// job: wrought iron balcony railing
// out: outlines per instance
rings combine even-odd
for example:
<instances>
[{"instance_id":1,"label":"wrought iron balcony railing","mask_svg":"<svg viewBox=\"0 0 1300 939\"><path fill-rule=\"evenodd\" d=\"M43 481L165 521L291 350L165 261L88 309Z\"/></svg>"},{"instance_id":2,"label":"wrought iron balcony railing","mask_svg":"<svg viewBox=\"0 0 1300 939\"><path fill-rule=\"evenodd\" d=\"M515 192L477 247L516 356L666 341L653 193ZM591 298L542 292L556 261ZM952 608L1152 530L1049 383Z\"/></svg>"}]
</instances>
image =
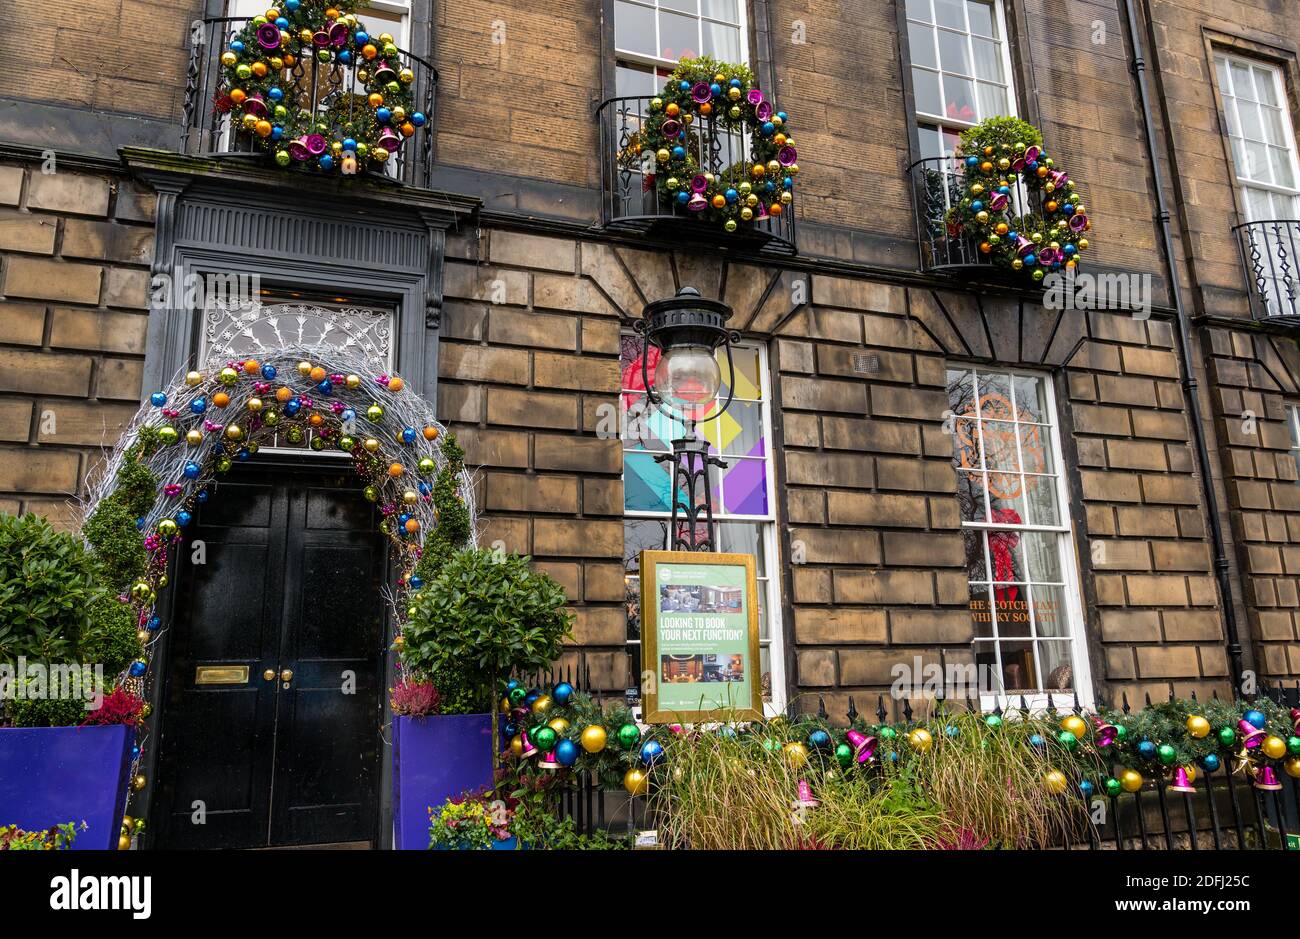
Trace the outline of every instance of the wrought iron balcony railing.
<instances>
[{"instance_id":1,"label":"wrought iron balcony railing","mask_svg":"<svg viewBox=\"0 0 1300 939\"><path fill-rule=\"evenodd\" d=\"M913 163L910 170L916 209L916 220L922 270L972 274L1001 280L1006 277L979 249L978 240L965 231L951 210L959 206L966 193L965 166L958 158L928 158ZM1041 194L1018 185L1011 190L1008 214L1012 218L1032 212L1042 212Z\"/></svg>"},{"instance_id":2,"label":"wrought iron balcony railing","mask_svg":"<svg viewBox=\"0 0 1300 939\"><path fill-rule=\"evenodd\" d=\"M1300 220L1270 220L1245 223L1234 227L1250 294L1252 314L1259 320L1300 323L1300 270L1296 267L1300 259Z\"/></svg>"},{"instance_id":3,"label":"wrought iron balcony railing","mask_svg":"<svg viewBox=\"0 0 1300 939\"><path fill-rule=\"evenodd\" d=\"M602 208L602 222L607 227L710 242L777 254L796 254L796 228L793 210L757 219L732 233L708 225L682 206L662 200L655 184L654 154L642 150L641 133L644 119L649 113L652 96L607 98L599 107ZM686 145L702 173L722 174L735 164L750 160L751 142L745 134L728 129L712 116L697 118ZM793 198L799 200L797 186Z\"/></svg>"},{"instance_id":4,"label":"wrought iron balcony railing","mask_svg":"<svg viewBox=\"0 0 1300 939\"><path fill-rule=\"evenodd\" d=\"M254 135L232 123L226 101L221 55L249 21L244 18L208 18L193 27L185 93L180 152L202 156L229 156L247 159L271 159ZM343 63L336 57L326 64L304 54L282 72L285 101L330 121L366 106L366 87L357 73L369 63ZM429 189L432 170L432 121L438 73L429 62L400 48L398 59L415 74L410 86L413 99L427 118L426 126L397 150L382 167L368 171L368 176Z\"/></svg>"}]
</instances>

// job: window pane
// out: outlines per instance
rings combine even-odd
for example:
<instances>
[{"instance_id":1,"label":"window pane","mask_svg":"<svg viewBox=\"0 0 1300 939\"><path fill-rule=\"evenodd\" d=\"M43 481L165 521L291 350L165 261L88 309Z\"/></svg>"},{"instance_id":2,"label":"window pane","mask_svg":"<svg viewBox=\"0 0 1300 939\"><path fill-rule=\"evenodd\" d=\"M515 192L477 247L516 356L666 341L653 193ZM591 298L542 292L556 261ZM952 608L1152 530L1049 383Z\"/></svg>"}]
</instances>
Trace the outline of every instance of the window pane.
<instances>
[{"instance_id":1,"label":"window pane","mask_svg":"<svg viewBox=\"0 0 1300 939\"><path fill-rule=\"evenodd\" d=\"M1251 180L1267 183L1271 181L1268 167L1267 148L1262 144L1247 139L1243 143L1243 150L1245 158L1245 170L1244 175Z\"/></svg>"},{"instance_id":2,"label":"window pane","mask_svg":"<svg viewBox=\"0 0 1300 939\"><path fill-rule=\"evenodd\" d=\"M1016 691L1038 691L1037 671L1033 653L1033 643L1029 641L1001 643L1000 651L1002 660L1002 678L1004 689L1009 692Z\"/></svg>"},{"instance_id":3,"label":"window pane","mask_svg":"<svg viewBox=\"0 0 1300 939\"><path fill-rule=\"evenodd\" d=\"M995 29L994 13L992 4L987 2L968 2L967 11L969 18L970 30L974 35L993 38L996 36Z\"/></svg>"},{"instance_id":4,"label":"window pane","mask_svg":"<svg viewBox=\"0 0 1300 939\"><path fill-rule=\"evenodd\" d=\"M996 373L988 373L981 371L978 375L978 389L980 400L980 415L987 419L1009 421L1014 419L1010 375Z\"/></svg>"},{"instance_id":5,"label":"window pane","mask_svg":"<svg viewBox=\"0 0 1300 939\"><path fill-rule=\"evenodd\" d=\"M943 81L945 108L944 113L949 119L970 123L976 122L974 90L974 84L971 80L944 74Z\"/></svg>"},{"instance_id":6,"label":"window pane","mask_svg":"<svg viewBox=\"0 0 1300 939\"><path fill-rule=\"evenodd\" d=\"M659 7L662 9L668 9L690 14L697 15L699 11L698 0L659 0Z\"/></svg>"},{"instance_id":7,"label":"window pane","mask_svg":"<svg viewBox=\"0 0 1300 939\"><path fill-rule=\"evenodd\" d=\"M1017 425L1001 421L984 420L981 424L981 435L984 447L985 466L989 470L1003 470L1020 471L1020 465L1017 449Z\"/></svg>"},{"instance_id":8,"label":"window pane","mask_svg":"<svg viewBox=\"0 0 1300 939\"><path fill-rule=\"evenodd\" d=\"M1274 108L1263 108L1262 113L1264 122L1265 138L1269 144L1282 147L1286 146L1285 134L1282 115L1280 111Z\"/></svg>"},{"instance_id":9,"label":"window pane","mask_svg":"<svg viewBox=\"0 0 1300 939\"><path fill-rule=\"evenodd\" d=\"M699 21L693 18L671 13L660 12L659 16L660 36L660 47L658 55L662 58L675 61L683 58L694 57L699 53Z\"/></svg>"},{"instance_id":10,"label":"window pane","mask_svg":"<svg viewBox=\"0 0 1300 939\"><path fill-rule=\"evenodd\" d=\"M1063 579L1060 563L1060 542L1061 536L1053 533L1025 532L1021 536L1021 542L1027 566L1027 578L1036 583L1061 583Z\"/></svg>"},{"instance_id":11,"label":"window pane","mask_svg":"<svg viewBox=\"0 0 1300 939\"><path fill-rule=\"evenodd\" d=\"M1242 63L1234 61L1229 64L1234 95L1240 98L1251 101L1255 100L1249 71Z\"/></svg>"},{"instance_id":12,"label":"window pane","mask_svg":"<svg viewBox=\"0 0 1300 939\"><path fill-rule=\"evenodd\" d=\"M766 577L767 573L762 543L760 523L740 522L721 522L716 525L719 552L751 554L756 557L756 576Z\"/></svg>"},{"instance_id":13,"label":"window pane","mask_svg":"<svg viewBox=\"0 0 1300 939\"><path fill-rule=\"evenodd\" d=\"M1027 581L1023 551L1021 545L1022 533L1014 531L996 530L984 533L987 540L988 559L992 569L992 580L996 583L1021 583Z\"/></svg>"},{"instance_id":14,"label":"window pane","mask_svg":"<svg viewBox=\"0 0 1300 939\"><path fill-rule=\"evenodd\" d=\"M1274 147L1268 149L1274 185L1289 187L1294 187L1295 183L1290 152Z\"/></svg>"},{"instance_id":15,"label":"window pane","mask_svg":"<svg viewBox=\"0 0 1300 939\"><path fill-rule=\"evenodd\" d=\"M1257 94L1256 100L1273 107L1281 106L1276 93L1275 73L1270 70L1259 67L1254 67L1255 87Z\"/></svg>"},{"instance_id":16,"label":"window pane","mask_svg":"<svg viewBox=\"0 0 1300 939\"><path fill-rule=\"evenodd\" d=\"M762 399L762 389L759 374L759 356L757 348L741 346L732 348L731 356L735 372L735 385L733 393L735 399ZM725 390L728 377L724 354L719 357L719 363L722 376L722 391L718 396L725 399Z\"/></svg>"},{"instance_id":17,"label":"window pane","mask_svg":"<svg viewBox=\"0 0 1300 939\"><path fill-rule=\"evenodd\" d=\"M1028 638L1032 636L1031 623L1028 608L1028 596L1026 588L1022 585L993 586L997 634L1000 639L1015 638Z\"/></svg>"},{"instance_id":18,"label":"window pane","mask_svg":"<svg viewBox=\"0 0 1300 939\"><path fill-rule=\"evenodd\" d=\"M616 96L639 96L656 94L661 86L656 81L653 71L649 68L639 69L620 64L616 70Z\"/></svg>"},{"instance_id":19,"label":"window pane","mask_svg":"<svg viewBox=\"0 0 1300 939\"><path fill-rule=\"evenodd\" d=\"M943 115L942 99L939 86L939 79L937 74L914 67L912 71L916 106L919 112L936 115Z\"/></svg>"},{"instance_id":20,"label":"window pane","mask_svg":"<svg viewBox=\"0 0 1300 939\"><path fill-rule=\"evenodd\" d=\"M1240 101L1238 109L1242 135L1252 141L1261 141L1265 139L1261 114L1258 105Z\"/></svg>"},{"instance_id":21,"label":"window pane","mask_svg":"<svg viewBox=\"0 0 1300 939\"><path fill-rule=\"evenodd\" d=\"M975 638L991 638L995 637L994 624L994 619L988 585L972 583L970 587L970 599L969 603Z\"/></svg>"},{"instance_id":22,"label":"window pane","mask_svg":"<svg viewBox=\"0 0 1300 939\"><path fill-rule=\"evenodd\" d=\"M1065 600L1063 588L1058 586L1048 586L1035 584L1031 587L1033 599L1033 607L1036 629L1038 637L1067 637L1069 633L1064 604Z\"/></svg>"},{"instance_id":23,"label":"window pane","mask_svg":"<svg viewBox=\"0 0 1300 939\"><path fill-rule=\"evenodd\" d=\"M616 48L630 52L652 55L656 53L655 38L654 11L648 8L616 0L615 7L615 30Z\"/></svg>"},{"instance_id":24,"label":"window pane","mask_svg":"<svg viewBox=\"0 0 1300 939\"><path fill-rule=\"evenodd\" d=\"M1033 525L1061 525L1061 517L1057 503L1057 489L1056 478L1051 476L1025 477L1025 492L1029 513L1027 521Z\"/></svg>"},{"instance_id":25,"label":"window pane","mask_svg":"<svg viewBox=\"0 0 1300 939\"><path fill-rule=\"evenodd\" d=\"M1023 471L1027 473L1055 473L1055 465L1051 455L1051 446L1050 429L1043 425L1023 425L1017 425L1020 447L1020 455Z\"/></svg>"},{"instance_id":26,"label":"window pane","mask_svg":"<svg viewBox=\"0 0 1300 939\"><path fill-rule=\"evenodd\" d=\"M912 64L934 68L939 67L935 52L935 46L933 30L926 26L914 23L908 23L909 50Z\"/></svg>"},{"instance_id":27,"label":"window pane","mask_svg":"<svg viewBox=\"0 0 1300 939\"><path fill-rule=\"evenodd\" d=\"M626 452L624 460L624 488L625 510L636 511L670 512L672 508L670 493L672 488L671 462L658 462L651 453Z\"/></svg>"},{"instance_id":28,"label":"window pane","mask_svg":"<svg viewBox=\"0 0 1300 939\"><path fill-rule=\"evenodd\" d=\"M1014 401L1016 413L1015 419L1022 422L1042 423L1047 421L1045 386L1043 378L1038 376L1018 376L1013 376Z\"/></svg>"},{"instance_id":29,"label":"window pane","mask_svg":"<svg viewBox=\"0 0 1300 939\"><path fill-rule=\"evenodd\" d=\"M965 0L934 0L936 19L938 24L953 27L964 31L967 26L964 11Z\"/></svg>"},{"instance_id":30,"label":"window pane","mask_svg":"<svg viewBox=\"0 0 1300 939\"><path fill-rule=\"evenodd\" d=\"M960 514L962 521L984 522L988 520L988 509L986 504L985 479L982 473L957 472L957 494Z\"/></svg>"},{"instance_id":31,"label":"window pane","mask_svg":"<svg viewBox=\"0 0 1300 939\"><path fill-rule=\"evenodd\" d=\"M703 21L704 46L703 53L720 60L734 62L742 59L740 44L740 30L736 27Z\"/></svg>"},{"instance_id":32,"label":"window pane","mask_svg":"<svg viewBox=\"0 0 1300 939\"><path fill-rule=\"evenodd\" d=\"M931 10L931 0L906 0L906 6L907 16L912 19L925 22L933 22L933 18Z\"/></svg>"},{"instance_id":33,"label":"window pane","mask_svg":"<svg viewBox=\"0 0 1300 939\"><path fill-rule=\"evenodd\" d=\"M939 53L941 68L946 72L964 75L971 75L971 70L966 35L947 30L941 29L937 31Z\"/></svg>"},{"instance_id":34,"label":"window pane","mask_svg":"<svg viewBox=\"0 0 1300 939\"><path fill-rule=\"evenodd\" d=\"M1041 664L1045 676L1043 684L1044 691L1068 691L1073 689L1074 685L1069 643L1064 641L1045 641L1038 644Z\"/></svg>"},{"instance_id":35,"label":"window pane","mask_svg":"<svg viewBox=\"0 0 1300 939\"><path fill-rule=\"evenodd\" d=\"M938 128L927 125L923 125L918 128L919 134L921 155L923 159L937 158L945 155L942 146L942 140Z\"/></svg>"},{"instance_id":36,"label":"window pane","mask_svg":"<svg viewBox=\"0 0 1300 939\"><path fill-rule=\"evenodd\" d=\"M969 529L963 531L966 561L969 580L973 583L988 581L986 557L986 544L983 532Z\"/></svg>"},{"instance_id":37,"label":"window pane","mask_svg":"<svg viewBox=\"0 0 1300 939\"><path fill-rule=\"evenodd\" d=\"M980 82L977 86L979 105L979 115L981 119L996 116L1004 115L1008 112L1006 93L1005 88L1000 85L996 85Z\"/></svg>"},{"instance_id":38,"label":"window pane","mask_svg":"<svg viewBox=\"0 0 1300 939\"><path fill-rule=\"evenodd\" d=\"M703 15L733 23L739 23L738 6L736 0L703 0Z\"/></svg>"},{"instance_id":39,"label":"window pane","mask_svg":"<svg viewBox=\"0 0 1300 939\"><path fill-rule=\"evenodd\" d=\"M975 38L972 41L974 57L975 74L978 78L996 82L1004 81L1000 46L992 41Z\"/></svg>"}]
</instances>

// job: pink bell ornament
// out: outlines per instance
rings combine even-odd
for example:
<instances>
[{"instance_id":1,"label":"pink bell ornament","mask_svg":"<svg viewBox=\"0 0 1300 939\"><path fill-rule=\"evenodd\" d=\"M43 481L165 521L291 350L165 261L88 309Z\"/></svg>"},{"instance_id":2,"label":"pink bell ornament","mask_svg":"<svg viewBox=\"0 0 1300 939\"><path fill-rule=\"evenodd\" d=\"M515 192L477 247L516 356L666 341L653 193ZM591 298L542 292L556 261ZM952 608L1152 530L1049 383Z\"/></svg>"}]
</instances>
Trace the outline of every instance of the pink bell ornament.
<instances>
[{"instance_id":1,"label":"pink bell ornament","mask_svg":"<svg viewBox=\"0 0 1300 939\"><path fill-rule=\"evenodd\" d=\"M538 751L529 738L528 734L526 731L521 734L521 741L522 747L521 758L526 759L536 755Z\"/></svg>"},{"instance_id":2,"label":"pink bell ornament","mask_svg":"<svg viewBox=\"0 0 1300 939\"><path fill-rule=\"evenodd\" d=\"M287 149L292 159L296 161L306 161L311 156L306 142L306 137L301 137L291 141L288 145Z\"/></svg>"},{"instance_id":3,"label":"pink bell ornament","mask_svg":"<svg viewBox=\"0 0 1300 939\"><path fill-rule=\"evenodd\" d=\"M807 780L801 779L798 784L798 795L793 805L794 808L815 808L819 806L820 802L813 796L810 785Z\"/></svg>"},{"instance_id":4,"label":"pink bell ornament","mask_svg":"<svg viewBox=\"0 0 1300 939\"><path fill-rule=\"evenodd\" d=\"M376 82L382 85L397 80L397 73L386 60L381 62L375 71L373 77Z\"/></svg>"},{"instance_id":5,"label":"pink bell ornament","mask_svg":"<svg viewBox=\"0 0 1300 939\"><path fill-rule=\"evenodd\" d=\"M1053 185L1055 189L1063 189L1069 181L1068 174L1060 170L1054 170L1049 173L1047 178Z\"/></svg>"},{"instance_id":6,"label":"pink bell ornament","mask_svg":"<svg viewBox=\"0 0 1300 939\"><path fill-rule=\"evenodd\" d=\"M390 127L384 127L380 133L378 141L378 146L390 153L396 152L400 147L402 143L402 139L399 134Z\"/></svg>"},{"instance_id":7,"label":"pink bell ornament","mask_svg":"<svg viewBox=\"0 0 1300 939\"><path fill-rule=\"evenodd\" d=\"M688 211L696 212L703 211L708 205L708 201L701 193L695 192L690 198L687 204Z\"/></svg>"},{"instance_id":8,"label":"pink bell ornament","mask_svg":"<svg viewBox=\"0 0 1300 939\"><path fill-rule=\"evenodd\" d=\"M1030 146L1025 150L1024 160L1026 164L1035 163L1039 158L1041 151L1038 146Z\"/></svg>"},{"instance_id":9,"label":"pink bell ornament","mask_svg":"<svg viewBox=\"0 0 1300 939\"><path fill-rule=\"evenodd\" d=\"M1081 213L1074 213L1069 220L1069 228L1076 233L1080 233L1087 229L1088 223L1088 219L1086 215Z\"/></svg>"},{"instance_id":10,"label":"pink bell ornament","mask_svg":"<svg viewBox=\"0 0 1300 939\"><path fill-rule=\"evenodd\" d=\"M1175 769L1173 781L1168 787L1170 791L1188 793L1192 793L1196 792L1188 773L1186 767L1180 766Z\"/></svg>"},{"instance_id":11,"label":"pink bell ornament","mask_svg":"<svg viewBox=\"0 0 1300 939\"><path fill-rule=\"evenodd\" d=\"M853 748L856 761L861 764L865 764L873 758L876 744L876 738L867 736L859 731L851 729L846 734L847 741Z\"/></svg>"},{"instance_id":12,"label":"pink bell ornament","mask_svg":"<svg viewBox=\"0 0 1300 939\"><path fill-rule=\"evenodd\" d=\"M1015 245L1017 256L1022 258L1034 252L1035 244L1029 239L1021 235L1017 235Z\"/></svg>"},{"instance_id":13,"label":"pink bell ornament","mask_svg":"<svg viewBox=\"0 0 1300 939\"><path fill-rule=\"evenodd\" d=\"M1267 734L1261 729L1257 728L1252 724L1243 718L1238 723L1238 728L1244 737L1244 745L1247 750L1259 748Z\"/></svg>"},{"instance_id":14,"label":"pink bell ornament","mask_svg":"<svg viewBox=\"0 0 1300 939\"><path fill-rule=\"evenodd\" d=\"M1278 779L1272 766L1268 765L1264 765L1257 768L1253 784L1255 788L1267 791L1278 791L1282 789L1282 785Z\"/></svg>"},{"instance_id":15,"label":"pink bell ornament","mask_svg":"<svg viewBox=\"0 0 1300 939\"><path fill-rule=\"evenodd\" d=\"M553 748L550 752L543 754L542 758L537 765L539 768L552 771L561 769L563 765L558 762L556 755L556 750Z\"/></svg>"},{"instance_id":16,"label":"pink bell ornament","mask_svg":"<svg viewBox=\"0 0 1300 939\"><path fill-rule=\"evenodd\" d=\"M991 211L1001 211L1005 209L1009 202L1009 198L1006 194L998 192L992 195L989 199L988 206Z\"/></svg>"}]
</instances>

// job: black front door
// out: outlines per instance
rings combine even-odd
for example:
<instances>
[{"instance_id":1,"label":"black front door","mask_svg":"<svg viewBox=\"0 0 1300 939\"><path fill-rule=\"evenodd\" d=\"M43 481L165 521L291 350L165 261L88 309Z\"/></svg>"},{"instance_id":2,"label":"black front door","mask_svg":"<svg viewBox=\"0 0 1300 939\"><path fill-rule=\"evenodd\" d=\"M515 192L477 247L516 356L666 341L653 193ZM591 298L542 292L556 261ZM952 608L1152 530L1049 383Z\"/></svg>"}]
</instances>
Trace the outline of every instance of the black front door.
<instances>
[{"instance_id":1,"label":"black front door","mask_svg":"<svg viewBox=\"0 0 1300 939\"><path fill-rule=\"evenodd\" d=\"M239 464L220 481L179 545L177 594L161 725L157 797L153 813L159 847L235 848L376 841L384 639L381 587L385 559L374 507L363 498L351 472L287 465L268 468Z\"/></svg>"}]
</instances>

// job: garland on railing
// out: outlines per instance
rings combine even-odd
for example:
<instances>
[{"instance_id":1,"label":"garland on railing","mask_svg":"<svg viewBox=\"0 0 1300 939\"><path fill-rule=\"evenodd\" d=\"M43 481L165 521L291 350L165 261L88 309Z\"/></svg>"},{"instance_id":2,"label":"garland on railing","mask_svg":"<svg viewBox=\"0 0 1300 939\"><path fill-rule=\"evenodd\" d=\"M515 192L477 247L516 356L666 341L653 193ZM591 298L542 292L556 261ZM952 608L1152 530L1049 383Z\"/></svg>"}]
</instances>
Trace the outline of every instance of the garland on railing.
<instances>
[{"instance_id":1,"label":"garland on railing","mask_svg":"<svg viewBox=\"0 0 1300 939\"><path fill-rule=\"evenodd\" d=\"M640 162L645 154L648 178L652 179L661 201L684 209L730 232L789 210L795 178L799 172L794 141L788 132L788 114L774 109L747 66L717 62L709 58L683 59L670 75L660 95L653 99L641 134L623 155L623 163ZM710 166L700 166L699 153L714 144L700 125L707 120L738 141L747 138L751 149L716 174Z\"/></svg>"},{"instance_id":2,"label":"garland on railing","mask_svg":"<svg viewBox=\"0 0 1300 939\"><path fill-rule=\"evenodd\" d=\"M1027 272L1034 282L1041 282L1048 272L1076 269L1080 253L1088 249L1091 224L1076 183L1048 156L1040 130L1017 118L995 117L961 133L959 154L963 161L965 190L960 203L948 212L949 234L969 234L978 240L979 251L999 266ZM1020 215L1011 215L1018 185L1041 203L1042 211L1026 211Z\"/></svg>"},{"instance_id":3,"label":"garland on railing","mask_svg":"<svg viewBox=\"0 0 1300 939\"><path fill-rule=\"evenodd\" d=\"M922 720L897 724L856 719L851 727L838 727L816 716L758 722L728 722L688 729L680 724L640 727L622 702L606 707L562 681L545 691L511 680L501 703L515 771L523 776L572 770L587 773L607 789L620 783L632 795L645 795L655 772L671 763L674 740L686 733L710 732L748 738L768 749L781 749L798 768L813 760L825 767L868 770L884 761L897 763L926 756L936 735L956 733L956 728L941 712ZM1130 713L1109 708L1093 715L1032 716L1019 712L987 714L984 722L994 730L1011 721L1028 721L1036 725L1027 742L1049 766L1041 782L1052 793L1063 794L1073 786L1079 794L1135 792L1157 778L1175 792L1193 792L1198 772L1213 772L1223 767L1246 778L1260 791L1280 789L1279 772L1300 779L1300 708L1287 711L1264 696L1253 702L1175 700Z\"/></svg>"},{"instance_id":4,"label":"garland on railing","mask_svg":"<svg viewBox=\"0 0 1300 939\"><path fill-rule=\"evenodd\" d=\"M228 111L237 126L273 155L280 167L302 162L328 173L355 174L368 163L384 164L428 119L413 103L412 85L416 77L388 32L374 37L355 14L356 0L288 0L247 21L222 54L223 79L216 103L218 111ZM361 90L345 87L346 74L353 69Z\"/></svg>"}]
</instances>

